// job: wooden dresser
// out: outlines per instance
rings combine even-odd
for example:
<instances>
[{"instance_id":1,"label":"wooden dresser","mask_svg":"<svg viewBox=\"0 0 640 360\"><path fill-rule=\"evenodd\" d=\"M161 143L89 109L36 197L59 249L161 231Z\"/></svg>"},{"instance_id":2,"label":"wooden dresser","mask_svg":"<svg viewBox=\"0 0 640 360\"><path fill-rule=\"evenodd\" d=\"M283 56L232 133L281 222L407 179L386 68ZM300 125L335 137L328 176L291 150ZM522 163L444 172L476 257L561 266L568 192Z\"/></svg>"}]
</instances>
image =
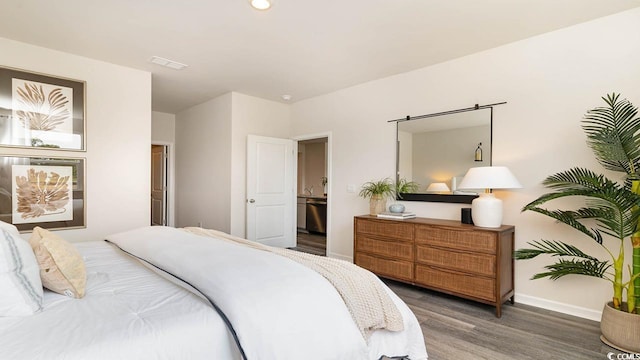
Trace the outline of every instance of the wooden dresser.
<instances>
[{"instance_id":1,"label":"wooden dresser","mask_svg":"<svg viewBox=\"0 0 640 360\"><path fill-rule=\"evenodd\" d=\"M514 227L504 225L499 228L483 228L465 224L457 221L422 218L399 220L384 219L367 215L354 217L354 260L356 264L369 270L380 276L489 304L496 306L496 316L501 317L501 305L509 299L513 304L514 286L513 265Z\"/></svg>"}]
</instances>

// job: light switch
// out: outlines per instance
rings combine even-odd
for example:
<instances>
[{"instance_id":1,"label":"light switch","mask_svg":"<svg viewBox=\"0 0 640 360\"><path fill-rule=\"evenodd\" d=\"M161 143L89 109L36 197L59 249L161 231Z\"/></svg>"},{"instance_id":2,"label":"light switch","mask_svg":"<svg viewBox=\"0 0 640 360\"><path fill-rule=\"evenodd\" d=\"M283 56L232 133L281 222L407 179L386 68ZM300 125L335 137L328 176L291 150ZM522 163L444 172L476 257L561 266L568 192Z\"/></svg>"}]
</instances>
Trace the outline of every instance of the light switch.
<instances>
[{"instance_id":1,"label":"light switch","mask_svg":"<svg viewBox=\"0 0 640 360\"><path fill-rule=\"evenodd\" d=\"M356 191L356 185L352 184L348 184L347 187L347 192L350 193L355 193Z\"/></svg>"}]
</instances>

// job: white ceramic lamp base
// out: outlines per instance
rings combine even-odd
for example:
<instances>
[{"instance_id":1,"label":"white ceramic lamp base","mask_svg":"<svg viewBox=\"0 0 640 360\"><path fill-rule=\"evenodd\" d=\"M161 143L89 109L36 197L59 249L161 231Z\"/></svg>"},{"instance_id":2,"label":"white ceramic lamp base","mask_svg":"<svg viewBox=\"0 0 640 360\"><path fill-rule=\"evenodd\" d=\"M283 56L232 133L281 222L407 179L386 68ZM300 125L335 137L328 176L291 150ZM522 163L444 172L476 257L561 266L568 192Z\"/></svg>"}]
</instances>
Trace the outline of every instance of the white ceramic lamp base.
<instances>
[{"instance_id":1,"label":"white ceramic lamp base","mask_svg":"<svg viewBox=\"0 0 640 360\"><path fill-rule=\"evenodd\" d=\"M495 198L494 194L490 193L482 193L480 196L472 201L472 209L471 213L474 225L479 227L496 228L500 227L502 223L503 207L502 200Z\"/></svg>"}]
</instances>

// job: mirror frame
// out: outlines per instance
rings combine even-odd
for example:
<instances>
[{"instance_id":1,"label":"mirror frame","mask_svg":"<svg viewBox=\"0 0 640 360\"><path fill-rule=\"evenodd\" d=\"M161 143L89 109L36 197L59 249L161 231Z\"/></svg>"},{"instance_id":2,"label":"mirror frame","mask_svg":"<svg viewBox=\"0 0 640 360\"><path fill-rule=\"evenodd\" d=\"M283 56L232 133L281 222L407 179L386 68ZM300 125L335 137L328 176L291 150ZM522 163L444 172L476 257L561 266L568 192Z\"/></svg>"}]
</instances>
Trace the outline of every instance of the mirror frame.
<instances>
[{"instance_id":1,"label":"mirror frame","mask_svg":"<svg viewBox=\"0 0 640 360\"><path fill-rule=\"evenodd\" d=\"M400 147L399 144L398 127L401 122L410 121L434 117L458 113L474 111L484 109L490 109L490 136L491 142L490 146L491 152L491 158L488 160L491 167L493 151L492 145L493 141L493 107L499 105L506 104L506 102L484 105L476 105L472 107L418 116L413 117L407 116L403 119L390 120L389 122L396 122L396 173L395 180L398 184L400 174L399 173L399 151ZM401 201L439 202L449 203L470 204L479 195L465 195L443 194L413 193L401 193L396 195L396 200Z\"/></svg>"}]
</instances>

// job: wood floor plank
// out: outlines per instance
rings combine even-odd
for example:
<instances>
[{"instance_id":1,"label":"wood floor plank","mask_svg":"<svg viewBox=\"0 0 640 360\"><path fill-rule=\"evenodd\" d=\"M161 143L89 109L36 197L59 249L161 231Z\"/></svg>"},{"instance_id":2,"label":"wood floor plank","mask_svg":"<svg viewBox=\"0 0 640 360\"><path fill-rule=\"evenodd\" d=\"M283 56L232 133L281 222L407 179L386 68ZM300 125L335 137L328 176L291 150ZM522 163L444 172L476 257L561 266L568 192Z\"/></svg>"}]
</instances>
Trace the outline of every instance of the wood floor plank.
<instances>
[{"instance_id":1,"label":"wood floor plank","mask_svg":"<svg viewBox=\"0 0 640 360\"><path fill-rule=\"evenodd\" d=\"M505 304L502 309L502 318L496 318L493 306L479 303L389 280L383 280L413 311L421 325L430 360L469 359L489 359L493 360L512 359L550 360L557 359L587 360L607 359L607 353L621 354L620 352L606 345L599 340L600 333L599 322L584 319L522 304Z\"/></svg>"}]
</instances>

